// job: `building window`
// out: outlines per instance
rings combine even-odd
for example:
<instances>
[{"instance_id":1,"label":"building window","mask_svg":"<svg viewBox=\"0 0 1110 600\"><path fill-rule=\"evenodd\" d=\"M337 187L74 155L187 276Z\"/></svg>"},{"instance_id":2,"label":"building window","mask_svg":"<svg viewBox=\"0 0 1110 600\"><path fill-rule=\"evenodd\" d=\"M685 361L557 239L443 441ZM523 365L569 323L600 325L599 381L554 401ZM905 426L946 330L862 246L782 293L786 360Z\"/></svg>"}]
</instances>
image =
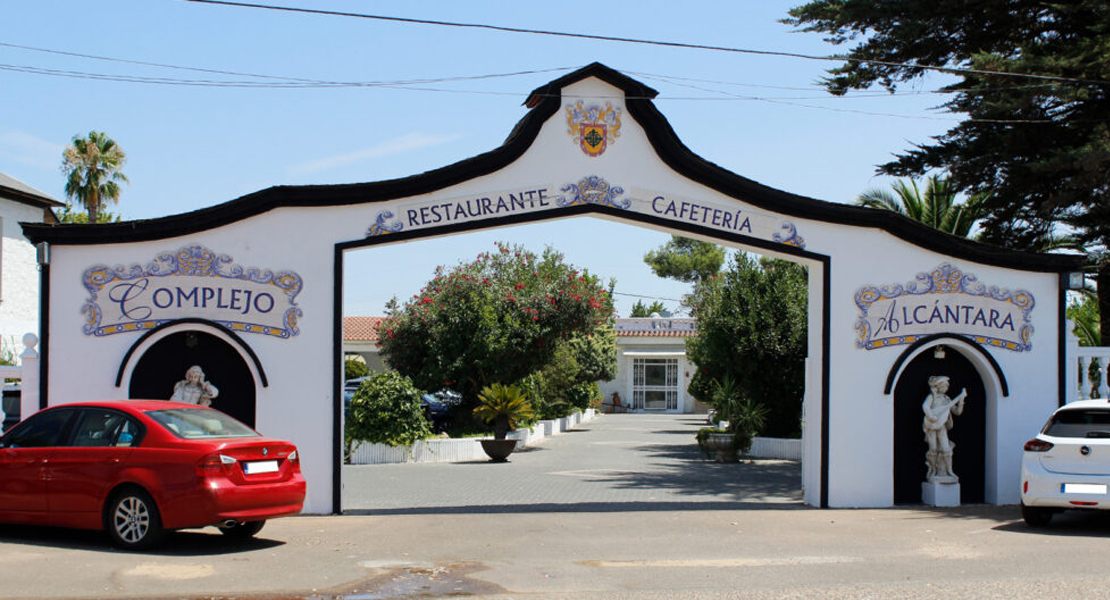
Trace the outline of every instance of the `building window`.
<instances>
[{"instance_id":1,"label":"building window","mask_svg":"<svg viewBox=\"0 0 1110 600\"><path fill-rule=\"evenodd\" d=\"M633 363L633 409L653 411L677 410L679 393L678 382L678 358L636 358Z\"/></svg>"}]
</instances>

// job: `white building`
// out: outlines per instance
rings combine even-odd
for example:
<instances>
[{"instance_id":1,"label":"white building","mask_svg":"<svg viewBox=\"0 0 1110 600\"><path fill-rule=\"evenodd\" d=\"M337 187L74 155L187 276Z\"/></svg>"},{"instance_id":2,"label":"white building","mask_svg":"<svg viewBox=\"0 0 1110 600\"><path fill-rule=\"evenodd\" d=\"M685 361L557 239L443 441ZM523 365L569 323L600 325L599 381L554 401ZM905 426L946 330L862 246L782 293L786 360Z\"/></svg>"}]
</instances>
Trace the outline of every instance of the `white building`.
<instances>
[{"instance_id":1,"label":"white building","mask_svg":"<svg viewBox=\"0 0 1110 600\"><path fill-rule=\"evenodd\" d=\"M20 222L57 223L57 218L52 209L64 206L64 204L10 176L0 172L0 256L0 357L18 356L21 345L19 341L25 333L39 333L39 274L35 246L23 235Z\"/></svg>"},{"instance_id":2,"label":"white building","mask_svg":"<svg viewBox=\"0 0 1110 600\"><path fill-rule=\"evenodd\" d=\"M687 391L696 366L686 358L685 341L696 334L696 321L690 318L652 317L644 318L616 318L618 365L617 377L600 385L607 405L614 404L614 409L641 412L702 413L709 409L706 405L695 400Z\"/></svg>"}]
</instances>

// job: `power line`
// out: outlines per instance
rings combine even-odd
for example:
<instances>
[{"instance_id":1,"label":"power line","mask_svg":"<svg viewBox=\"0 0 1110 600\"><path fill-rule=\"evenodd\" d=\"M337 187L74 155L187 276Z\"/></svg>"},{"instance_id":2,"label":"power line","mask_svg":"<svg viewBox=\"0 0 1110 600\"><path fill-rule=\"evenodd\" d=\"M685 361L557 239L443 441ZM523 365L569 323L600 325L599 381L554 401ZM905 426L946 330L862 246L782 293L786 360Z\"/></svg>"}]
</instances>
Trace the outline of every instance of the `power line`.
<instances>
[{"instance_id":1,"label":"power line","mask_svg":"<svg viewBox=\"0 0 1110 600\"><path fill-rule=\"evenodd\" d=\"M0 42L1 47L102 61L215 74L266 79L286 83L272 87L344 87L401 85L439 83L504 78L561 71L569 71L576 67L561 67L526 70L504 73L388 81L338 81L240 72L216 69L186 66L127 59ZM133 78L142 82L148 79L155 83L167 82L173 84L189 85L194 84L217 84L224 83L230 86L247 87L251 82L230 82L206 80L178 80L167 78L146 78L139 76L121 76L89 73L73 71L57 71L43 68L14 65L3 65L11 70L22 69L31 72L41 70L50 74L72 73L83 77L110 78ZM260 87L265 85L254 83Z\"/></svg>"},{"instance_id":2,"label":"power line","mask_svg":"<svg viewBox=\"0 0 1110 600\"><path fill-rule=\"evenodd\" d=\"M523 71L518 73L420 80L377 82L286 82L276 81L268 82L184 79L130 75L120 75L44 68L0 63L0 71L6 71L67 78L114 82L209 88L234 88L247 89L378 88L427 92L497 96L518 96L519 92L507 92L449 89L422 86L427 81L447 82L466 79L479 79L528 74L533 72ZM690 97L674 96L662 99L672 101L752 101L817 110L869 116L924 120L949 121L960 120L954 116L913 115L814 105L792 101L788 98L779 98L741 95L723 91L703 90L721 94L721 97ZM964 122L975 123L1016 124L1045 124L1055 122L1049 119L968 119ZM552 94L563 99L588 98L596 100L596 96L576 96L572 94ZM638 99L634 96L611 96L615 100ZM1080 122L1103 123L1108 119L1088 119ZM535 73L564 69L535 70Z\"/></svg>"},{"instance_id":3,"label":"power line","mask_svg":"<svg viewBox=\"0 0 1110 600\"><path fill-rule=\"evenodd\" d=\"M599 35L470 23L399 17L318 9L312 9L220 0L184 0L189 2L310 14L358 18L414 24L480 29L503 32L561 37L701 50L824 61L849 62L931 71L960 75L984 75L1026 78L1062 82L1101 85L1110 85L1110 81L1082 79L1049 75L1016 73L1000 71L934 66L840 56L823 56L781 51L773 51L667 41Z\"/></svg>"},{"instance_id":4,"label":"power line","mask_svg":"<svg viewBox=\"0 0 1110 600\"><path fill-rule=\"evenodd\" d=\"M676 302L682 303L682 299L678 299L646 295L634 294L630 293L616 292L615 291L611 293L615 295L654 300L660 300Z\"/></svg>"}]
</instances>

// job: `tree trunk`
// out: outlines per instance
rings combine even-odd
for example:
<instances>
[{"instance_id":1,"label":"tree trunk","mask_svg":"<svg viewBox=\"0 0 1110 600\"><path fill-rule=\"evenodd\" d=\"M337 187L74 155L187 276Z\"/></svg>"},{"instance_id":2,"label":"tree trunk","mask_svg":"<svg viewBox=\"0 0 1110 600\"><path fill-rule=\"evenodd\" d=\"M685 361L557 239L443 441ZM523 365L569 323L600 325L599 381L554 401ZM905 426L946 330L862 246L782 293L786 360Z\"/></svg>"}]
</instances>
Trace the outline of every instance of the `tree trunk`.
<instances>
[{"instance_id":1,"label":"tree trunk","mask_svg":"<svg viewBox=\"0 0 1110 600\"><path fill-rule=\"evenodd\" d=\"M99 211L100 200L98 191L94 188L89 198L87 206L88 220L88 224L94 224L97 222L97 218Z\"/></svg>"},{"instance_id":2,"label":"tree trunk","mask_svg":"<svg viewBox=\"0 0 1110 600\"><path fill-rule=\"evenodd\" d=\"M1097 278L1097 286L1098 302L1100 325L1099 329L1100 333L1099 345L1104 345L1110 342L1110 260L1100 263Z\"/></svg>"}]
</instances>

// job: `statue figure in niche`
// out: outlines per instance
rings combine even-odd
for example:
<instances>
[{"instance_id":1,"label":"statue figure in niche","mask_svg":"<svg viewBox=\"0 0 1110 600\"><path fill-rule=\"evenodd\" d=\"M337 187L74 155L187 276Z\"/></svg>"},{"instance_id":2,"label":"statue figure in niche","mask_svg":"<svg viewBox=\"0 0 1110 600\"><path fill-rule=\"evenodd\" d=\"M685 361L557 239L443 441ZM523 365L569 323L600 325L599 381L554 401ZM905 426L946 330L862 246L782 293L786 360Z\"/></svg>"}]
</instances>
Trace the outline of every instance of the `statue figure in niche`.
<instances>
[{"instance_id":1,"label":"statue figure in niche","mask_svg":"<svg viewBox=\"0 0 1110 600\"><path fill-rule=\"evenodd\" d=\"M946 394L949 388L949 376L929 376L928 383L930 391L922 406L924 414L923 427L928 448L926 459L927 471L926 481L955 484L959 479L952 470L954 445L949 439L948 432L954 425L954 417L962 414L967 393L965 389L953 399Z\"/></svg>"},{"instance_id":2,"label":"statue figure in niche","mask_svg":"<svg viewBox=\"0 0 1110 600\"><path fill-rule=\"evenodd\" d=\"M203 406L211 406L212 400L218 396L218 389L204 379L204 373L200 366L194 365L187 370L184 380L179 381L175 384L173 394L170 399L174 401L196 404Z\"/></svg>"}]
</instances>

